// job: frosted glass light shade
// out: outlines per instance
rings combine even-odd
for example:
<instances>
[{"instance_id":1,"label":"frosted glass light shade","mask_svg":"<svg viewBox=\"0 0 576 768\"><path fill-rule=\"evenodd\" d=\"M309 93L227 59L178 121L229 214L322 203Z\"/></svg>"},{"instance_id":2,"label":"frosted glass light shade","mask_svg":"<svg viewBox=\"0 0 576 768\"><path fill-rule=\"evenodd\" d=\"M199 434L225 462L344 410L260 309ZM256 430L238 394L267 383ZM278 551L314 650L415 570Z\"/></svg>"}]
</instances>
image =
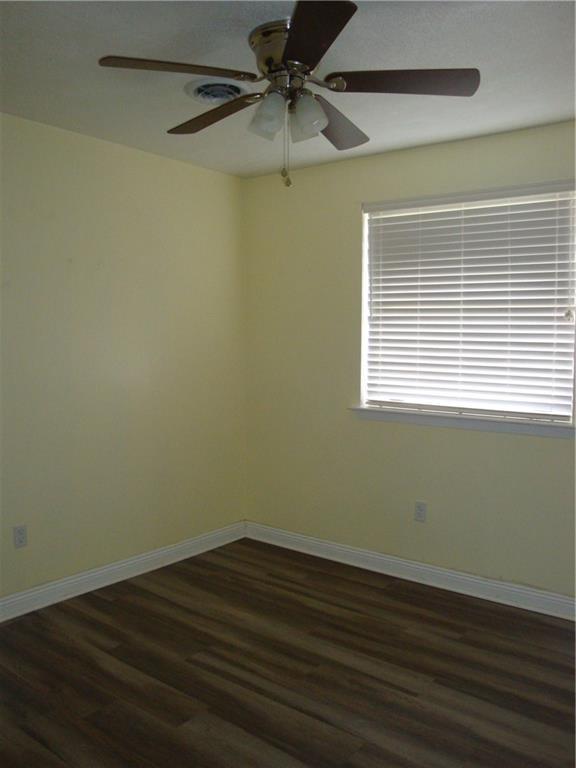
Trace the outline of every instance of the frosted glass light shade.
<instances>
[{"instance_id":1,"label":"frosted glass light shade","mask_svg":"<svg viewBox=\"0 0 576 768\"><path fill-rule=\"evenodd\" d=\"M248 127L250 131L260 136L269 140L273 140L278 131L283 127L286 105L284 97L278 92L273 91L267 95L261 102L256 111Z\"/></svg>"},{"instance_id":2,"label":"frosted glass light shade","mask_svg":"<svg viewBox=\"0 0 576 768\"><path fill-rule=\"evenodd\" d=\"M320 133L328 124L328 119L323 109L310 92L304 92L297 99L294 111L291 116L291 137L293 142L297 142L312 138Z\"/></svg>"},{"instance_id":3,"label":"frosted glass light shade","mask_svg":"<svg viewBox=\"0 0 576 768\"><path fill-rule=\"evenodd\" d=\"M300 128L293 111L290 111L290 133L291 139L293 143L297 143L311 138L317 134L315 133L303 132Z\"/></svg>"}]
</instances>

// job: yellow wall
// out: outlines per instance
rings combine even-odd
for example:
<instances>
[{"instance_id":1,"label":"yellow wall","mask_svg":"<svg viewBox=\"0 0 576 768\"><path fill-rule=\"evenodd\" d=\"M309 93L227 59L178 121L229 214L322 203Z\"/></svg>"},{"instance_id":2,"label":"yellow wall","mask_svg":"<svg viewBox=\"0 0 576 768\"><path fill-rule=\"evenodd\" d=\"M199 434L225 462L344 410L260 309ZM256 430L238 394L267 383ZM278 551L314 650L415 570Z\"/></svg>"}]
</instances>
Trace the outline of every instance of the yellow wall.
<instances>
[{"instance_id":1,"label":"yellow wall","mask_svg":"<svg viewBox=\"0 0 576 768\"><path fill-rule=\"evenodd\" d=\"M285 189L276 175L245 181L243 187L245 249L248 262L248 309L251 475L251 517L264 523L431 564L565 593L573 591L574 444L568 440L360 420L346 407L358 401L360 359L361 277L361 203L436 195L564 179L574 175L573 124L566 123L487 137L396 152L295 171L293 188ZM415 499L429 502L429 523L422 525L412 520Z\"/></svg>"},{"instance_id":2,"label":"yellow wall","mask_svg":"<svg viewBox=\"0 0 576 768\"><path fill-rule=\"evenodd\" d=\"M175 542L227 524L245 516L244 338L241 264L239 258L239 179L17 118L5 117L2 122L3 243L3 477L4 483L3 592L7 594ZM28 524L29 546L15 551L12 546L11 526Z\"/></svg>"}]
</instances>

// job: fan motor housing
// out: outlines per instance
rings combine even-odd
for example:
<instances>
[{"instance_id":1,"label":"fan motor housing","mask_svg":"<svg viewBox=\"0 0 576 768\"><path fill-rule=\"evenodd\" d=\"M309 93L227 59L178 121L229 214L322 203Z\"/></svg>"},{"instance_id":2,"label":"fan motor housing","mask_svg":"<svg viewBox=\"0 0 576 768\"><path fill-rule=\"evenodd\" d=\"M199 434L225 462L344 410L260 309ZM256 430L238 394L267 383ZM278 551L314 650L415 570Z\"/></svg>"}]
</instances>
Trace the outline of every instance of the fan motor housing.
<instances>
[{"instance_id":1,"label":"fan motor housing","mask_svg":"<svg viewBox=\"0 0 576 768\"><path fill-rule=\"evenodd\" d=\"M259 26L251 32L248 39L250 47L255 53L258 70L265 77L275 72L285 70L283 59L284 50L287 41L290 19L283 19L278 21L270 22Z\"/></svg>"}]
</instances>

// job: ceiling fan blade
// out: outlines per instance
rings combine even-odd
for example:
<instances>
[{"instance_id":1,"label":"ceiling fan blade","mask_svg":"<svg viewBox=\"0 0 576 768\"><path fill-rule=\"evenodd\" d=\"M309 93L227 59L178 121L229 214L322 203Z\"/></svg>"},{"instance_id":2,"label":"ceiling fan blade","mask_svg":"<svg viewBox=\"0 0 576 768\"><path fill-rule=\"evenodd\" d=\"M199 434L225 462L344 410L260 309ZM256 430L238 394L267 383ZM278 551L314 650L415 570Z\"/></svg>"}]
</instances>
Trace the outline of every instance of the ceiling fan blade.
<instances>
[{"instance_id":1,"label":"ceiling fan blade","mask_svg":"<svg viewBox=\"0 0 576 768\"><path fill-rule=\"evenodd\" d=\"M320 95L315 95L316 100L320 103L329 121L328 125L322 132L325 137L331 142L336 149L341 150L350 149L365 143L369 141L369 137L365 134L352 122L329 102Z\"/></svg>"},{"instance_id":2,"label":"ceiling fan blade","mask_svg":"<svg viewBox=\"0 0 576 768\"><path fill-rule=\"evenodd\" d=\"M284 62L292 61L307 65L311 69L315 68L358 8L354 3L347 0L332 1L328 0L301 0L297 4L290 22L288 37L283 56Z\"/></svg>"},{"instance_id":3,"label":"ceiling fan blade","mask_svg":"<svg viewBox=\"0 0 576 768\"><path fill-rule=\"evenodd\" d=\"M240 111L262 99L264 94L257 93L253 94L247 94L219 106L173 128L168 131L169 134L190 134L195 133L223 119Z\"/></svg>"},{"instance_id":4,"label":"ceiling fan blade","mask_svg":"<svg viewBox=\"0 0 576 768\"><path fill-rule=\"evenodd\" d=\"M244 81L256 81L260 79L258 75L251 73L214 67L210 67L192 64L118 56L105 56L98 61L101 66L109 67L170 72L174 72L197 75L223 77Z\"/></svg>"},{"instance_id":5,"label":"ceiling fan blade","mask_svg":"<svg viewBox=\"0 0 576 768\"><path fill-rule=\"evenodd\" d=\"M336 72L330 74L325 78L326 82L338 81L335 90L349 92L418 94L424 95L471 96L477 91L480 81L480 72L476 69L429 69L425 70L395 70Z\"/></svg>"}]
</instances>

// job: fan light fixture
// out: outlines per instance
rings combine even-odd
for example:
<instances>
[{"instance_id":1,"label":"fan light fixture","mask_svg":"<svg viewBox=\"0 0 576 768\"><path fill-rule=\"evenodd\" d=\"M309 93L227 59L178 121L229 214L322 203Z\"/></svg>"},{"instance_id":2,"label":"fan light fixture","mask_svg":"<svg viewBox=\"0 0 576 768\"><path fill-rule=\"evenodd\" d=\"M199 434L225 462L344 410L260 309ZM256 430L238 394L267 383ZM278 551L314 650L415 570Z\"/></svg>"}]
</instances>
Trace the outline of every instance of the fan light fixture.
<instances>
[{"instance_id":1,"label":"fan light fixture","mask_svg":"<svg viewBox=\"0 0 576 768\"><path fill-rule=\"evenodd\" d=\"M271 141L284 125L286 105L285 99L283 95L277 91L272 91L267 94L258 107L249 125L249 130L261 137Z\"/></svg>"},{"instance_id":2,"label":"fan light fixture","mask_svg":"<svg viewBox=\"0 0 576 768\"><path fill-rule=\"evenodd\" d=\"M305 140L315 137L328 126L329 121L323 108L316 100L310 91L304 90L297 97L293 112L291 112L290 128L292 141L296 143Z\"/></svg>"},{"instance_id":3,"label":"fan light fixture","mask_svg":"<svg viewBox=\"0 0 576 768\"><path fill-rule=\"evenodd\" d=\"M290 106L290 134L293 142L300 142L314 137L327 127L329 121L324 110L310 91L304 89ZM255 113L249 125L249 130L262 138L272 140L284 125L287 102L285 96L278 91L270 91L262 101Z\"/></svg>"}]
</instances>

